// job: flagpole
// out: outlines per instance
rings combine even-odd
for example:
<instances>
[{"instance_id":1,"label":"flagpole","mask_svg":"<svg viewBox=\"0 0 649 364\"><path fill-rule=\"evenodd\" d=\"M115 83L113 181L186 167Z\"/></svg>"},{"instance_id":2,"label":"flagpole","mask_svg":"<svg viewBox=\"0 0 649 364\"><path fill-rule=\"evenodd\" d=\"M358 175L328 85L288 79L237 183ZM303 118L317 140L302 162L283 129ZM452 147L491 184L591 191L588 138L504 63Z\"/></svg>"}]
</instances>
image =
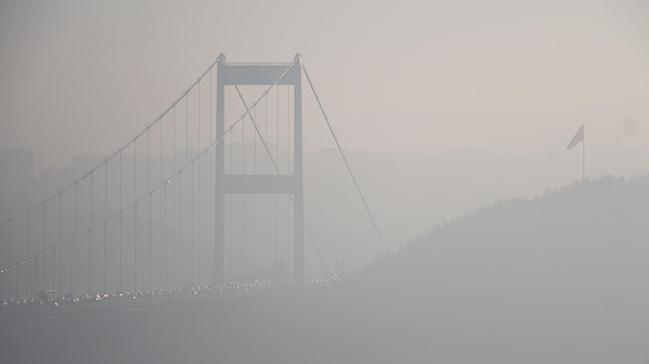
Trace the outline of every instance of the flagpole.
<instances>
[{"instance_id":1,"label":"flagpole","mask_svg":"<svg viewBox=\"0 0 649 364\"><path fill-rule=\"evenodd\" d=\"M584 182L586 173L584 172L586 171L585 166L586 159L585 156L586 151L585 144L585 139L586 141L585 134L586 136L585 129L585 121L583 122L582 123L583 136L582 143L582 182L583 180Z\"/></svg>"}]
</instances>

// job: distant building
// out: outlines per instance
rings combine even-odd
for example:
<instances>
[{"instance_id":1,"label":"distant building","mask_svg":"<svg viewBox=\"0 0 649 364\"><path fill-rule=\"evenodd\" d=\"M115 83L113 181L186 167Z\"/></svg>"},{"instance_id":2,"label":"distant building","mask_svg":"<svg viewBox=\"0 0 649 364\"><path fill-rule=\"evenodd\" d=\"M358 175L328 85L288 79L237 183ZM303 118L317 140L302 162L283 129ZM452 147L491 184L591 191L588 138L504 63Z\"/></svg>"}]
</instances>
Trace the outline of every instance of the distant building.
<instances>
[{"instance_id":1,"label":"distant building","mask_svg":"<svg viewBox=\"0 0 649 364\"><path fill-rule=\"evenodd\" d=\"M27 207L23 205L26 200L32 200L27 197L35 180L35 173L34 154L30 151L23 148L12 148L0 152L0 221L3 221Z\"/></svg>"}]
</instances>

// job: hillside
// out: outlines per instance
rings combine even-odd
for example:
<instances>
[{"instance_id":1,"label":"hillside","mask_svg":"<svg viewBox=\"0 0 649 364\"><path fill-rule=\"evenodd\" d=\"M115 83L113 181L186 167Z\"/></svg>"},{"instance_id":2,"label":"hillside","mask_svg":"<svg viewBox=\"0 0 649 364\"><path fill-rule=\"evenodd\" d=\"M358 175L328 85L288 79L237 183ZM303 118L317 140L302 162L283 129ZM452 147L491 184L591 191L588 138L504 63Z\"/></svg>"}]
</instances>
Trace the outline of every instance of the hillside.
<instances>
[{"instance_id":1,"label":"hillside","mask_svg":"<svg viewBox=\"0 0 649 364\"><path fill-rule=\"evenodd\" d=\"M603 362L639 362L649 357L645 344L649 330L649 271L647 265L649 254L649 178L645 177L629 180L608 178L576 184L531 200L512 200L500 203L435 229L413 242L405 249L348 283L346 295L366 318L363 323L381 322L380 326L363 334L370 335L384 329L391 333L383 344L397 350L386 350L385 355L396 352L417 359L437 359L441 362Z\"/></svg>"}]
</instances>

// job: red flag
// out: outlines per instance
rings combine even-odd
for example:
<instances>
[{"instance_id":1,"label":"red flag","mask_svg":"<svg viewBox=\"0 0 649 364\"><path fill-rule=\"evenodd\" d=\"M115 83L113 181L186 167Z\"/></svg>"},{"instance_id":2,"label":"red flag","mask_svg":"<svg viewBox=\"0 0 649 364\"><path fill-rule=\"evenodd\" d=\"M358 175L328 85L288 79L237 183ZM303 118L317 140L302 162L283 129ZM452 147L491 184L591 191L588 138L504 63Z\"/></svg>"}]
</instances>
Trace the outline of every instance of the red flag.
<instances>
[{"instance_id":1,"label":"red flag","mask_svg":"<svg viewBox=\"0 0 649 364\"><path fill-rule=\"evenodd\" d=\"M577 131L570 141L566 149L566 150L570 150L575 147L579 143L584 141L584 126L582 125Z\"/></svg>"}]
</instances>

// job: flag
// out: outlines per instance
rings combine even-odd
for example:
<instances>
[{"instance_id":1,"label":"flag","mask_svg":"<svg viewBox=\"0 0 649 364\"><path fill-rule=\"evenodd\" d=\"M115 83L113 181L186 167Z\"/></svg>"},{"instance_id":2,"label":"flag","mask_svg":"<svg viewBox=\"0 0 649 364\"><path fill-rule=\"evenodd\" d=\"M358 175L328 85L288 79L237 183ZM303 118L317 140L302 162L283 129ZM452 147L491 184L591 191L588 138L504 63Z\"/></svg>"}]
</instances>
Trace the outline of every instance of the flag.
<instances>
[{"instance_id":1,"label":"flag","mask_svg":"<svg viewBox=\"0 0 649 364\"><path fill-rule=\"evenodd\" d=\"M570 141L566 149L566 150L570 150L575 147L579 143L584 141L584 126L582 125L577 131Z\"/></svg>"}]
</instances>

